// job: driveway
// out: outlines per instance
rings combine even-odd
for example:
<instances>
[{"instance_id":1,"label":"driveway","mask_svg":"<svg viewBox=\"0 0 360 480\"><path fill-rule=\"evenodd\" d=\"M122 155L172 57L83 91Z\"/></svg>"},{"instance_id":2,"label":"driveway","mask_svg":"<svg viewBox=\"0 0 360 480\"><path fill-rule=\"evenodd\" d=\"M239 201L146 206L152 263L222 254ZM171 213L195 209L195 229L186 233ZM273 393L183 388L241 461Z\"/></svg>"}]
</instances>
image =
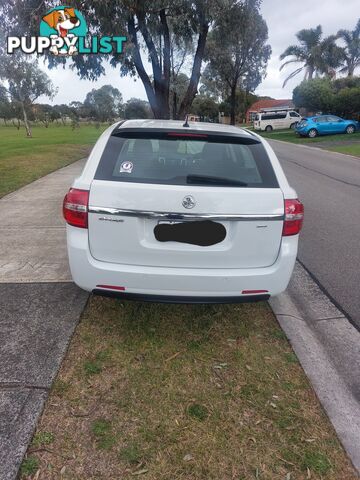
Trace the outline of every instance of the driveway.
<instances>
[{"instance_id":1,"label":"driveway","mask_svg":"<svg viewBox=\"0 0 360 480\"><path fill-rule=\"evenodd\" d=\"M275 141L270 141L284 169L290 184L296 189L299 196L305 205L305 220L300 242L298 258L305 267L316 279L335 302L347 315L358 328L360 328L360 249L360 158L324 151L319 149Z\"/></svg>"},{"instance_id":2,"label":"driveway","mask_svg":"<svg viewBox=\"0 0 360 480\"><path fill-rule=\"evenodd\" d=\"M88 297L86 293L77 288L72 282L67 265L65 239L65 228L61 216L62 199L74 177L80 173L84 162L80 161L42 178L23 188L0 199L0 221L2 226L0 240L0 323L1 339L0 362L0 479L15 479L19 465L32 435L46 398Z\"/></svg>"}]
</instances>

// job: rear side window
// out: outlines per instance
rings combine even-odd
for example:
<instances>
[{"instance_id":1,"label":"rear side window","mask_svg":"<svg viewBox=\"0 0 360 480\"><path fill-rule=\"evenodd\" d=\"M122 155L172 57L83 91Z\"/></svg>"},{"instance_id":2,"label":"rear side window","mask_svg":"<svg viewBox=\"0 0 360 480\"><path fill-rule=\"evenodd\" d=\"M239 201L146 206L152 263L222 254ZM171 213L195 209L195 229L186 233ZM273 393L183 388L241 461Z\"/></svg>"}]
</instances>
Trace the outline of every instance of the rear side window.
<instances>
[{"instance_id":1,"label":"rear side window","mask_svg":"<svg viewBox=\"0 0 360 480\"><path fill-rule=\"evenodd\" d=\"M285 119L287 115L286 113L277 113L273 114L263 114L262 116L262 120L274 120Z\"/></svg>"},{"instance_id":2,"label":"rear side window","mask_svg":"<svg viewBox=\"0 0 360 480\"><path fill-rule=\"evenodd\" d=\"M327 117L317 117L319 118L315 118L312 120L316 123L326 123L327 121Z\"/></svg>"},{"instance_id":3,"label":"rear side window","mask_svg":"<svg viewBox=\"0 0 360 480\"><path fill-rule=\"evenodd\" d=\"M268 188L279 187L270 161L262 144L255 139L249 144L241 144L241 137L225 140L223 136L218 139L213 135L200 135L194 138L189 133L189 138L167 137L166 133L146 135L136 134L127 135L125 130L120 135L112 135L109 139L102 156L94 179L111 181L181 185L193 184L204 185L214 185Z\"/></svg>"}]
</instances>

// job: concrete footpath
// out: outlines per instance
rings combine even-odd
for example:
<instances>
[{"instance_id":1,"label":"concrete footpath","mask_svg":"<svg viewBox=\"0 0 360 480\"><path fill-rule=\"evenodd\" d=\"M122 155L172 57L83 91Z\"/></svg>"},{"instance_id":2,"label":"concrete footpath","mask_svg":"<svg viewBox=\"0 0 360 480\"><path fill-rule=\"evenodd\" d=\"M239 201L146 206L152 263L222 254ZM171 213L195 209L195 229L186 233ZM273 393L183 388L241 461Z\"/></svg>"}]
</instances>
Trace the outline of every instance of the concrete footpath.
<instances>
[{"instance_id":1,"label":"concrete footpath","mask_svg":"<svg viewBox=\"0 0 360 480\"><path fill-rule=\"evenodd\" d=\"M58 370L72 335L89 296L72 283L66 255L65 228L61 213L62 200L74 177L80 173L84 162L80 161L40 179L23 188L0 199L0 221L1 225L0 246L0 423L0 480L15 479L24 454L31 439L38 419L41 414L49 390Z\"/></svg>"},{"instance_id":2,"label":"concrete footpath","mask_svg":"<svg viewBox=\"0 0 360 480\"><path fill-rule=\"evenodd\" d=\"M56 171L0 199L0 222L1 226L0 245L0 283L35 282L51 282L72 281L68 265L65 238L65 226L62 216L62 201L74 178L80 174L85 163L83 159L66 167Z\"/></svg>"}]
</instances>

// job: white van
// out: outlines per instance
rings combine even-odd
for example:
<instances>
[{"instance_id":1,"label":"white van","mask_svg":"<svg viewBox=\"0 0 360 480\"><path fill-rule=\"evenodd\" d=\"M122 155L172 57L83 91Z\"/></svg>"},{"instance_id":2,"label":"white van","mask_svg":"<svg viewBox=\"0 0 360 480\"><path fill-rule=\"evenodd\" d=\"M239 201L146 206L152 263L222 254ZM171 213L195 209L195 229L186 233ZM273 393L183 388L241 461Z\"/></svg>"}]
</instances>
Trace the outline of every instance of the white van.
<instances>
[{"instance_id":1,"label":"white van","mask_svg":"<svg viewBox=\"0 0 360 480\"><path fill-rule=\"evenodd\" d=\"M271 112L265 112L259 113L255 116L254 125L254 129L257 130L271 132L272 130L285 129L289 128L294 129L297 124L301 121L301 116L297 112L293 111L273 111Z\"/></svg>"}]
</instances>

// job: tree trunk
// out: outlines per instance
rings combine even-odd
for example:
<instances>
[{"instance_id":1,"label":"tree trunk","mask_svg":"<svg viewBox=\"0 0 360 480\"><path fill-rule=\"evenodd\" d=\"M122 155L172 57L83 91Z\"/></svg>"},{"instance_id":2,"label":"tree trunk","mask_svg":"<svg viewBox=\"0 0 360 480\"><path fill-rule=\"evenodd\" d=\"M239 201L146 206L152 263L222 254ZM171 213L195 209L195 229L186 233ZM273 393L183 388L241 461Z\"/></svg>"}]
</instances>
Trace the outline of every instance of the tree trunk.
<instances>
[{"instance_id":1,"label":"tree trunk","mask_svg":"<svg viewBox=\"0 0 360 480\"><path fill-rule=\"evenodd\" d=\"M164 39L164 43L162 55L163 55L163 64L162 93L162 97L165 117L163 118L170 119L170 107L169 103L170 95L170 87L171 55L170 34L166 16L165 9L160 10L160 19L162 27L162 32Z\"/></svg>"},{"instance_id":2,"label":"tree trunk","mask_svg":"<svg viewBox=\"0 0 360 480\"><path fill-rule=\"evenodd\" d=\"M191 77L188 88L179 109L178 118L183 119L186 114L190 113L189 110L197 92L197 89L200 77L201 69L202 62L204 54L207 36L209 27L207 23L203 23L199 36L198 43L194 59Z\"/></svg>"},{"instance_id":3,"label":"tree trunk","mask_svg":"<svg viewBox=\"0 0 360 480\"><path fill-rule=\"evenodd\" d=\"M248 108L247 103L248 92L246 88L244 91L243 112L241 114L241 123L246 123L247 121L246 115L247 113Z\"/></svg>"},{"instance_id":4,"label":"tree trunk","mask_svg":"<svg viewBox=\"0 0 360 480\"><path fill-rule=\"evenodd\" d=\"M131 38L135 47L133 57L137 70L142 81L150 84L151 90L144 84L153 113L155 118L160 119L170 119L169 93L170 71L170 39L165 10L160 10L160 18L162 29L162 33L164 37L164 45L163 52L160 52L160 57L162 53L165 59L160 63L155 45L146 24L145 18L145 14L142 10L137 13L139 28L148 49L153 71L153 88L147 74L142 71L143 65L139 61L140 51L138 51L139 47L136 30L134 31L132 23L133 19L128 22L128 26L131 31ZM164 73L162 70L163 64ZM152 98L149 97L149 93Z\"/></svg>"},{"instance_id":5,"label":"tree trunk","mask_svg":"<svg viewBox=\"0 0 360 480\"><path fill-rule=\"evenodd\" d=\"M307 70L308 70L308 80L312 80L314 75L314 68L311 66L309 66Z\"/></svg>"},{"instance_id":6,"label":"tree trunk","mask_svg":"<svg viewBox=\"0 0 360 480\"><path fill-rule=\"evenodd\" d=\"M151 109L156 119L166 119L170 118L170 109L169 100L170 94L171 42L165 9L161 9L159 13L161 26L161 32L164 41L162 49L160 53L160 60L150 32L146 23L146 16L140 2L140 8L128 17L127 26L130 41L133 45L132 54L132 58L137 72L144 86ZM176 118L183 118L188 111L197 92L207 35L209 27L207 22L204 19L199 35L197 48L194 59L192 71L188 88L180 107L179 113L174 115ZM153 72L153 81L151 81L149 76L146 72L141 57L140 50L141 50L137 35L138 31L140 31L148 50ZM138 23L137 28L135 24L135 16L137 17Z\"/></svg>"},{"instance_id":7,"label":"tree trunk","mask_svg":"<svg viewBox=\"0 0 360 480\"><path fill-rule=\"evenodd\" d=\"M348 77L353 77L354 75L355 69L355 65L351 63L352 64L348 64Z\"/></svg>"},{"instance_id":8,"label":"tree trunk","mask_svg":"<svg viewBox=\"0 0 360 480\"><path fill-rule=\"evenodd\" d=\"M27 137L32 137L31 127L30 126L27 115L25 107L24 102L19 102L21 103L21 107L23 114L24 125L26 130L26 133Z\"/></svg>"},{"instance_id":9,"label":"tree trunk","mask_svg":"<svg viewBox=\"0 0 360 480\"><path fill-rule=\"evenodd\" d=\"M173 92L173 101L172 112L172 116L173 120L177 120L177 94L174 90Z\"/></svg>"},{"instance_id":10,"label":"tree trunk","mask_svg":"<svg viewBox=\"0 0 360 480\"><path fill-rule=\"evenodd\" d=\"M149 77L146 72L141 58L140 51L140 47L138 42L136 29L134 17L130 16L128 19L128 31L130 39L134 46L132 55L135 66L138 74L143 84L152 110L155 118L161 118L158 102Z\"/></svg>"},{"instance_id":11,"label":"tree trunk","mask_svg":"<svg viewBox=\"0 0 360 480\"><path fill-rule=\"evenodd\" d=\"M234 86L233 84L231 88L230 101L230 123L231 125L235 125L236 117L236 83Z\"/></svg>"}]
</instances>

